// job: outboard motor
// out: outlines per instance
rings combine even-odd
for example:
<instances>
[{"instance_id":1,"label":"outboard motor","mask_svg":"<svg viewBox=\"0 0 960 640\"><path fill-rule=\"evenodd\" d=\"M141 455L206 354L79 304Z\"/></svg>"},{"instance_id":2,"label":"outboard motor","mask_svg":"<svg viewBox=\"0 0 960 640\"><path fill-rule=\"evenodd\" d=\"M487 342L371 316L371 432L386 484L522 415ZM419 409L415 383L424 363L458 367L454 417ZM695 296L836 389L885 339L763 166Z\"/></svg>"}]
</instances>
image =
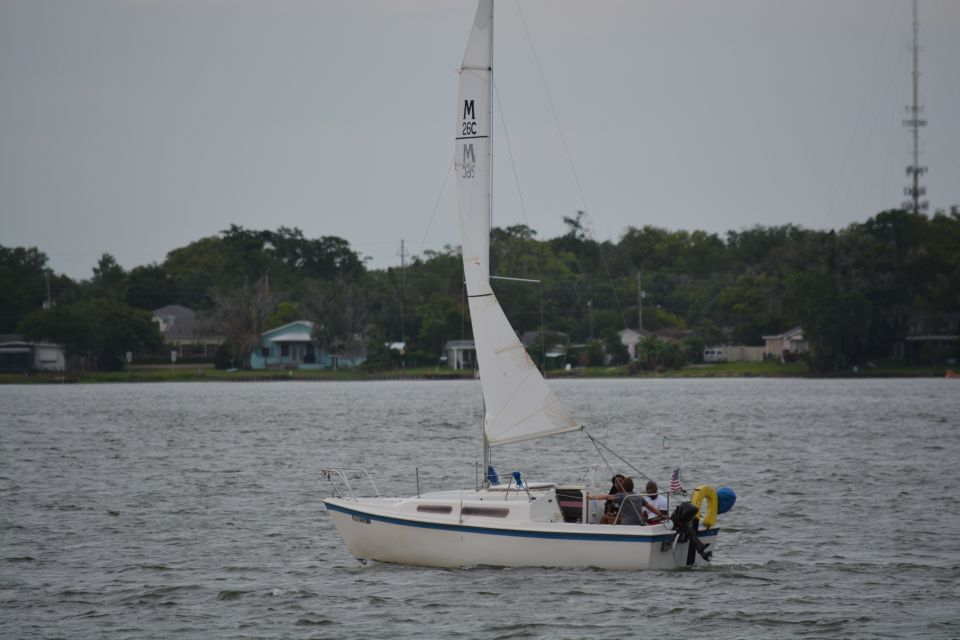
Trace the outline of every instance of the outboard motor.
<instances>
[{"instance_id":1,"label":"outboard motor","mask_svg":"<svg viewBox=\"0 0 960 640\"><path fill-rule=\"evenodd\" d=\"M696 515L698 510L689 501L685 501L676 507L671 517L674 526L674 530L679 531L685 531L691 521Z\"/></svg>"},{"instance_id":2,"label":"outboard motor","mask_svg":"<svg viewBox=\"0 0 960 640\"><path fill-rule=\"evenodd\" d=\"M713 553L708 550L709 544L702 543L697 536L699 525L699 519L695 517L699 509L689 502L683 502L675 508L671 518L677 536L676 541L680 543L690 541L686 564L691 566L695 560L695 553L699 554L705 561L710 561Z\"/></svg>"}]
</instances>

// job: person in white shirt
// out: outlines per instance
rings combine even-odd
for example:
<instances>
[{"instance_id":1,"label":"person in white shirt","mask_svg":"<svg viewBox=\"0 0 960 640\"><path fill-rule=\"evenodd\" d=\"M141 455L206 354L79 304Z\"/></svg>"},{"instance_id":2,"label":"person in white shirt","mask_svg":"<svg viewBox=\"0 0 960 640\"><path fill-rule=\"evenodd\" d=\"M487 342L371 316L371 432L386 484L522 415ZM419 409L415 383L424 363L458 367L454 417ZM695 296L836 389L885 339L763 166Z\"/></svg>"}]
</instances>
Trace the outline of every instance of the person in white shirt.
<instances>
[{"instance_id":1,"label":"person in white shirt","mask_svg":"<svg viewBox=\"0 0 960 640\"><path fill-rule=\"evenodd\" d=\"M643 506L641 510L641 519L647 524L657 524L668 520L668 502L666 497L658 494L658 485L652 480L647 482L643 499Z\"/></svg>"}]
</instances>

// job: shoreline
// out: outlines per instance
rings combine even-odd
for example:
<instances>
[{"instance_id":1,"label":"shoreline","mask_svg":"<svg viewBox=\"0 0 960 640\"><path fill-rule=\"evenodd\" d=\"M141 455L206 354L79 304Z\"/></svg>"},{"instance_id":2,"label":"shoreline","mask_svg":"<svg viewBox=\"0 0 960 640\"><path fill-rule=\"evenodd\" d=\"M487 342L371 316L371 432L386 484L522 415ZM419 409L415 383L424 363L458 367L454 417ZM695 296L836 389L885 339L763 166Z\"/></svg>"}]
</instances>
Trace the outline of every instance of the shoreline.
<instances>
[{"instance_id":1,"label":"shoreline","mask_svg":"<svg viewBox=\"0 0 960 640\"><path fill-rule=\"evenodd\" d=\"M291 381L310 382L451 381L475 379L474 371L462 372L438 367L376 371L338 370L286 371L218 370L209 365L184 364L175 366L136 365L129 371L104 372L94 371L64 373L60 372L0 373L0 385L21 384L89 384L179 382L268 382ZM781 365L774 363L723 363L690 366L677 370L630 373L626 366L547 371L546 379L691 379L742 378L796 378L815 379L944 378L948 368L886 364L854 371L819 373L810 372L800 363Z\"/></svg>"}]
</instances>

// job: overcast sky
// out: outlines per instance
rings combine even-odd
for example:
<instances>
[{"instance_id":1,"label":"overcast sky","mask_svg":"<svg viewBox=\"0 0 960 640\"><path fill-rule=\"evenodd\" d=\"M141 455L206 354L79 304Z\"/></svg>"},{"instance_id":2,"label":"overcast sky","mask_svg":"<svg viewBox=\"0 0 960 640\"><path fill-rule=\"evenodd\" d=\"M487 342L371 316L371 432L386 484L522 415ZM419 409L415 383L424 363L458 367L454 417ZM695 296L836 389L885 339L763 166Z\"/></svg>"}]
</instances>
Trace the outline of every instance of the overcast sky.
<instances>
[{"instance_id":1,"label":"overcast sky","mask_svg":"<svg viewBox=\"0 0 960 640\"><path fill-rule=\"evenodd\" d=\"M40 247L56 271L87 279L100 254L108 251L127 269L163 259L168 251L236 224L251 228L300 227L308 237L342 236L376 268L398 263L401 237L411 252L459 244L451 169L457 72L476 7L472 0L0 0L0 245ZM518 0L500 0L496 12L495 77L504 117L495 116L494 224L527 223L545 239L563 233L562 217L587 207L597 239L618 239L628 225L722 232L751 226L796 223L813 229L841 228L902 203L911 138L901 124L911 97L911 6L909 0ZM960 1L921 0L921 99L929 124L922 132L922 158L931 209L960 203Z\"/></svg>"}]
</instances>

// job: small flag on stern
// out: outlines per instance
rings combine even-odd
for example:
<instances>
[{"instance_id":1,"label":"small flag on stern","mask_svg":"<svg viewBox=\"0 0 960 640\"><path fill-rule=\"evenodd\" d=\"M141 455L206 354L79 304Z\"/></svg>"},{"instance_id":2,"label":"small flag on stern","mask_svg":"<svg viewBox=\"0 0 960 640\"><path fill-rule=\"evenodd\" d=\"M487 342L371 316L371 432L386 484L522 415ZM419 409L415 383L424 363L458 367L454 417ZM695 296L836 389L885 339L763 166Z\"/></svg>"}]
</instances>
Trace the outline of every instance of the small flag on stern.
<instances>
[{"instance_id":1,"label":"small flag on stern","mask_svg":"<svg viewBox=\"0 0 960 640\"><path fill-rule=\"evenodd\" d=\"M673 471L671 478L670 487L670 492L680 492L683 490L681 482L680 468L678 468Z\"/></svg>"}]
</instances>

